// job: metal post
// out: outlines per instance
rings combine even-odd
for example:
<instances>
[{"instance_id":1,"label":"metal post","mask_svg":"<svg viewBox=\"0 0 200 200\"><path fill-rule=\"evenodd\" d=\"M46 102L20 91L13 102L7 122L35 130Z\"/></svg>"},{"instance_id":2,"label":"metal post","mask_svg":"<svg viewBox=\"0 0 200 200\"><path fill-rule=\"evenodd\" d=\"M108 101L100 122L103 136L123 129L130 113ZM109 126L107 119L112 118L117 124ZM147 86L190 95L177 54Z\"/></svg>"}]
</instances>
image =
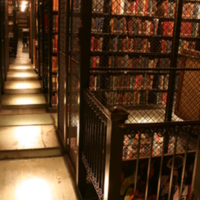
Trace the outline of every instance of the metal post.
<instances>
[{"instance_id":1,"label":"metal post","mask_svg":"<svg viewBox=\"0 0 200 200\"><path fill-rule=\"evenodd\" d=\"M181 20L182 14L183 0L177 0L176 3L176 10L175 15L174 28L172 42L171 61L170 66L171 68L175 68L177 67L178 51L180 34ZM169 80L168 91L166 107L165 120L166 121L171 121L173 108L174 93L175 87L176 71L172 70L169 74Z\"/></svg>"},{"instance_id":2,"label":"metal post","mask_svg":"<svg viewBox=\"0 0 200 200\"><path fill-rule=\"evenodd\" d=\"M117 108L113 110L112 111L111 119L108 122L107 128L106 145L106 155L105 168L104 189L104 200L110 200L119 199L119 194L121 182L121 174L122 156L123 136L119 127L117 126L121 123L124 123L128 116L128 112L127 114L124 110L118 109Z\"/></svg>"},{"instance_id":3,"label":"metal post","mask_svg":"<svg viewBox=\"0 0 200 200\"><path fill-rule=\"evenodd\" d=\"M90 57L90 52L91 28L92 0L82 0L81 3L81 16L82 26L79 30L80 44L80 69L79 100L79 121L77 135L77 152L76 180L76 184L77 184L79 189L82 194L84 193L86 184L86 172L83 164L81 158L82 153L83 149L83 141L84 131L85 130L80 127L84 127L84 114L83 116L84 108L84 96L83 91L84 93L84 88L88 88L89 86L89 79Z\"/></svg>"}]
</instances>

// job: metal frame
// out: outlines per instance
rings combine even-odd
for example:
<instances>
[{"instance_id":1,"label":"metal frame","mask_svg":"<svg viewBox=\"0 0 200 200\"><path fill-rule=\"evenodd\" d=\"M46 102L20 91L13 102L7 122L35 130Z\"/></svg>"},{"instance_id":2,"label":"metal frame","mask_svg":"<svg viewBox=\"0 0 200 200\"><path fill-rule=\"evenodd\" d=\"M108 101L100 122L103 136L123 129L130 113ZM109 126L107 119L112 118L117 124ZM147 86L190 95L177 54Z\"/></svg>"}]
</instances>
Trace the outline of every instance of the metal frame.
<instances>
[{"instance_id":1,"label":"metal frame","mask_svg":"<svg viewBox=\"0 0 200 200\"><path fill-rule=\"evenodd\" d=\"M97 156L94 160L94 156L96 148L95 144L99 145L97 139L99 132L99 122L102 121L100 112L107 110L103 105L98 107L99 103L92 93L83 90L89 87L89 74L96 73L87 67L90 66L89 59L91 55L98 55L98 53L90 52L91 23L91 16L92 12L91 6L92 2L82 0L82 28L80 29L81 61L80 60L81 68L85 71L80 73L80 106L79 123L79 132L78 145L79 149L77 169L77 184L82 194L84 193L86 175L82 165L84 165L85 169L90 177L96 191L100 199L119 199L119 194L118 192L120 187L120 169L122 161L122 152L120 152L123 146L120 133L117 123L114 123L114 118L108 119L107 127L106 150L106 154L105 169L102 173L105 178L103 185L99 184L98 178L95 167L96 167L99 154L97 152ZM184 159L183 168L185 168L188 154L188 136L196 125L199 129L199 121L187 122L172 122L172 116L175 87L175 82L176 72L184 69L177 69L176 65L178 58L178 48L179 44L181 20L182 12L183 0L176 0L176 8L173 37L171 37L173 42L172 47L172 53L164 55L171 58L171 65L169 69L153 69L153 71L159 73L163 70L169 70L170 77L169 80L168 94L165 115L165 119L163 123L139 124L133 124L129 125L123 124L125 114L118 116L118 124L123 123L120 128L124 130L126 135L128 130L130 131L139 133L138 146L140 146L141 138L141 134L144 130L148 130L148 134L150 135L150 147L152 150L153 142L153 133L158 129L162 131L163 135L163 142L162 153L161 155L157 193L157 200L159 198L161 179L163 164L166 152L165 146L169 140L170 134L175 136L173 157L172 162L172 166L170 176L170 184L168 198L170 200L170 198L173 180L173 172L175 160L177 143L179 132L180 130L184 130L188 133L186 141L186 148L184 152ZM152 156L151 151L148 158L148 164L147 183L145 193L145 199L147 199L148 193L149 179ZM139 149L138 147L136 162L136 174L138 174L140 155ZM116 54L112 52L103 52L100 54L104 56ZM181 176L181 188L183 188L184 169ZM98 72L105 71L109 72L106 68L98 68ZM137 176L135 177L134 194L136 193L136 188ZM115 154L119 156L115 161L111 162ZM151 56L159 57L164 56L158 53ZM137 68L138 69L122 69L128 71L141 70ZM141 55L141 53L129 53L132 55ZM195 151L197 153L199 149L199 142ZM113 72L121 69L112 69L112 74ZM94 145L88 148L88 143L92 144ZM89 13L86 14L87 8L89 8ZM194 181L195 173L194 171L193 178L193 183ZM124 55L124 53L118 53L120 55ZM144 69L147 71L152 69ZM115 137L112 135L114 131ZM104 15L108 17L109 19L109 15ZM86 108L88 112L86 115ZM114 149L116 154L113 153ZM200 135L199 130L198 133Z\"/></svg>"}]
</instances>

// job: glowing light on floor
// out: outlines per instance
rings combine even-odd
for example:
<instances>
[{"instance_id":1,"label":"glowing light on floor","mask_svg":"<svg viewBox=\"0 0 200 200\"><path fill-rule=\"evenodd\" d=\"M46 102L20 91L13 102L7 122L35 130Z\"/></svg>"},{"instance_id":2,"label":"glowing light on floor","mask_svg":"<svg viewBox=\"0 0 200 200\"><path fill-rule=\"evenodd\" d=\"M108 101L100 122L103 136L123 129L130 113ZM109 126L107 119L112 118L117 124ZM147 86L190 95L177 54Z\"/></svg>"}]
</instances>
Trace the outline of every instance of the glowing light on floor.
<instances>
[{"instance_id":1,"label":"glowing light on floor","mask_svg":"<svg viewBox=\"0 0 200 200\"><path fill-rule=\"evenodd\" d=\"M30 88L30 84L24 83L19 83L15 84L15 87L18 89L26 89Z\"/></svg>"},{"instance_id":2,"label":"glowing light on floor","mask_svg":"<svg viewBox=\"0 0 200 200\"><path fill-rule=\"evenodd\" d=\"M31 146L34 146L37 142L38 144L38 138L41 138L41 131L40 127L32 126L20 126L15 128L13 136L17 141L17 146L20 148L31 148Z\"/></svg>"},{"instance_id":3,"label":"glowing light on floor","mask_svg":"<svg viewBox=\"0 0 200 200\"><path fill-rule=\"evenodd\" d=\"M22 105L34 104L33 103L35 102L30 98L20 98L16 100L16 103Z\"/></svg>"},{"instance_id":4,"label":"glowing light on floor","mask_svg":"<svg viewBox=\"0 0 200 200\"><path fill-rule=\"evenodd\" d=\"M22 77L20 78L28 77L31 75L28 73L17 73L17 77Z\"/></svg>"},{"instance_id":5,"label":"glowing light on floor","mask_svg":"<svg viewBox=\"0 0 200 200\"><path fill-rule=\"evenodd\" d=\"M25 180L17 187L17 189L15 195L16 196L16 200L52 200L51 195L51 190L49 184L44 180L40 178L33 178Z\"/></svg>"}]
</instances>

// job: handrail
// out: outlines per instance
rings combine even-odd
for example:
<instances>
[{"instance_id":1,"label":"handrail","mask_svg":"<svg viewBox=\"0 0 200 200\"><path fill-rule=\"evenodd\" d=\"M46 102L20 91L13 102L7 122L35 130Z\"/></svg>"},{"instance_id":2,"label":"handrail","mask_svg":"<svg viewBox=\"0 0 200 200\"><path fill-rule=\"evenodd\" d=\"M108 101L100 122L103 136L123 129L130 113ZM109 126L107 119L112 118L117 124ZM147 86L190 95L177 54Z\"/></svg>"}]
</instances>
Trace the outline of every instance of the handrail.
<instances>
[{"instance_id":1,"label":"handrail","mask_svg":"<svg viewBox=\"0 0 200 200\"><path fill-rule=\"evenodd\" d=\"M150 123L138 123L126 124L122 124L118 126L122 129L132 129L130 128L137 129L144 129L155 128L159 129L160 128L164 128L168 127L168 128L172 127L181 126L196 126L196 125L200 126L200 121L186 121L182 122L166 122Z\"/></svg>"},{"instance_id":2,"label":"handrail","mask_svg":"<svg viewBox=\"0 0 200 200\"><path fill-rule=\"evenodd\" d=\"M104 106L103 105L95 96L94 94L89 91L89 89L85 89L85 91L84 91L86 96L97 106L100 111L101 109L101 111L106 117L110 119L111 118L111 114L109 110Z\"/></svg>"}]
</instances>

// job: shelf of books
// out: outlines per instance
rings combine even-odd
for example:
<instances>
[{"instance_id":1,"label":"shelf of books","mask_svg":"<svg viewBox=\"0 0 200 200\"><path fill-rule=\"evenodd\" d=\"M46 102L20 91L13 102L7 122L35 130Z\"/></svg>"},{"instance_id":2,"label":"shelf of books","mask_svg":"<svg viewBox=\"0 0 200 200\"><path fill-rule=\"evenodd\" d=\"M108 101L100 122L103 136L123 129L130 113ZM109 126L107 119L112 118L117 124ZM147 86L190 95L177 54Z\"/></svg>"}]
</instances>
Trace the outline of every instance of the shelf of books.
<instances>
[{"instance_id":1,"label":"shelf of books","mask_svg":"<svg viewBox=\"0 0 200 200\"><path fill-rule=\"evenodd\" d=\"M174 30L174 25L176 17L175 13L176 7L176 1L136 0L137 1L121 0L92 0L92 7L90 55L91 62L90 67L90 89L104 105L109 107L120 105L128 109L145 110L150 110L153 116L158 110L162 110L166 108L169 80L170 68L175 67L179 67L179 64L171 63L173 41L179 43L178 54L181 55L182 50L186 48L198 50L200 48L199 41L200 3L197 1L184 1L182 9L182 17L180 25L180 40L173 38ZM164 111L156 121L164 120ZM177 73L175 85L177 85L178 75L178 71Z\"/></svg>"},{"instance_id":2,"label":"shelf of books","mask_svg":"<svg viewBox=\"0 0 200 200\"><path fill-rule=\"evenodd\" d=\"M49 11L48 15L49 25L49 40L48 59L48 67L49 65L48 78L49 85L48 92L48 96L49 110L54 111L58 110L57 109L57 102L58 82L57 74L58 70L58 0L53 0L49 2Z\"/></svg>"},{"instance_id":3,"label":"shelf of books","mask_svg":"<svg viewBox=\"0 0 200 200\"><path fill-rule=\"evenodd\" d=\"M9 57L16 57L17 49L17 32L16 17L15 2L13 1L8 1L8 29L9 45Z\"/></svg>"}]
</instances>

